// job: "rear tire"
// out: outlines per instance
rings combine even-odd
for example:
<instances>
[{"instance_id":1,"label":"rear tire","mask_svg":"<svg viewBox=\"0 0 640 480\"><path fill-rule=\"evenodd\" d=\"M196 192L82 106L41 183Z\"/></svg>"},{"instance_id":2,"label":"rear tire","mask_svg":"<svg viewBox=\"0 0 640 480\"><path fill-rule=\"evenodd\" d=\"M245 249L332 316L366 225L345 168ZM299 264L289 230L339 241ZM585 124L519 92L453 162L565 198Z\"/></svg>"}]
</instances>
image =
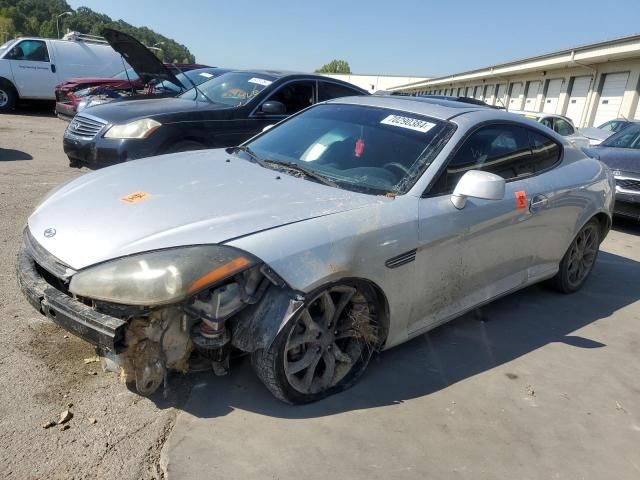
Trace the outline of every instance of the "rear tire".
<instances>
[{"instance_id":1,"label":"rear tire","mask_svg":"<svg viewBox=\"0 0 640 480\"><path fill-rule=\"evenodd\" d=\"M187 151L198 150L207 148L206 146L198 142L189 140L179 141L179 142L175 143L166 149L164 153L175 153Z\"/></svg>"},{"instance_id":2,"label":"rear tire","mask_svg":"<svg viewBox=\"0 0 640 480\"><path fill-rule=\"evenodd\" d=\"M564 256L560 264L558 273L549 281L549 285L557 291L567 294L576 292L581 288L592 271L596 261L599 249L600 241L600 225L597 220L592 219L580 230L572 242Z\"/></svg>"},{"instance_id":3,"label":"rear tire","mask_svg":"<svg viewBox=\"0 0 640 480\"><path fill-rule=\"evenodd\" d=\"M285 326L270 348L253 352L252 365L257 375L275 397L287 403L302 404L313 402L349 388L362 376L372 356L381 343L379 323L380 308L375 293L368 285L357 282L344 282L320 289L309 296L310 300L295 318Z\"/></svg>"},{"instance_id":4,"label":"rear tire","mask_svg":"<svg viewBox=\"0 0 640 480\"><path fill-rule=\"evenodd\" d=\"M8 81L4 80L0 80L0 113L5 113L11 111L15 108L15 105L18 97L15 88Z\"/></svg>"}]
</instances>

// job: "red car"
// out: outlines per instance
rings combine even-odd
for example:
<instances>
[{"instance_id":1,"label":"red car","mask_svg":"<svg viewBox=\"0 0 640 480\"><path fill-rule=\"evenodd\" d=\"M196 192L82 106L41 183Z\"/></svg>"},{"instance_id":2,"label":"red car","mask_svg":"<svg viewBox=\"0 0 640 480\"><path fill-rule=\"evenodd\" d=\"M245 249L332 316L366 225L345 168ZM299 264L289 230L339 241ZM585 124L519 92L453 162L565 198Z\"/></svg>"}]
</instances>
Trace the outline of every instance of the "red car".
<instances>
[{"instance_id":1,"label":"red car","mask_svg":"<svg viewBox=\"0 0 640 480\"><path fill-rule=\"evenodd\" d=\"M163 81L178 82L177 86L181 89L192 88L188 85L181 85L175 77L178 73L200 68L208 67L206 65L194 64L161 64L154 54L132 37L114 30L104 30L105 38L116 51L120 53L120 45L136 43L136 56L129 55L126 60L131 67L110 78L98 78L94 77L74 78L64 83L57 85L55 89L56 103L56 115L65 118L71 118L76 114L78 105L83 98L89 95L106 94L114 96L120 96L146 94L153 95L164 95L168 93L155 91L150 85Z\"/></svg>"}]
</instances>

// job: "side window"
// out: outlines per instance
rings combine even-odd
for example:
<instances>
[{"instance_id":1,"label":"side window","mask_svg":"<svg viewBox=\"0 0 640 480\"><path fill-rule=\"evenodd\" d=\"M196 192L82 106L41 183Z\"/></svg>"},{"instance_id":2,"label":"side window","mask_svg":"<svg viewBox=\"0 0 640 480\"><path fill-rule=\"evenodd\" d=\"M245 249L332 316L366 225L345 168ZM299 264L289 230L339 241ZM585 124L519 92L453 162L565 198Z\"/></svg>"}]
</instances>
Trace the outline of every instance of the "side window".
<instances>
[{"instance_id":1,"label":"side window","mask_svg":"<svg viewBox=\"0 0 640 480\"><path fill-rule=\"evenodd\" d=\"M551 168L560 161L561 148L555 141L539 133L532 131L528 132L531 145L535 173Z\"/></svg>"},{"instance_id":2,"label":"side window","mask_svg":"<svg viewBox=\"0 0 640 480\"><path fill-rule=\"evenodd\" d=\"M318 101L320 102L331 99L336 98L358 95L362 95L362 93L358 91L348 87L329 82L324 82L320 81L319 84Z\"/></svg>"},{"instance_id":3,"label":"side window","mask_svg":"<svg viewBox=\"0 0 640 480\"><path fill-rule=\"evenodd\" d=\"M473 133L461 146L449 162L446 168L430 193L442 194L452 192L459 179L469 170L483 170L499 175L507 180L530 175L534 172L534 168L527 130L516 125L504 125L494 125L482 128Z\"/></svg>"},{"instance_id":4,"label":"side window","mask_svg":"<svg viewBox=\"0 0 640 480\"><path fill-rule=\"evenodd\" d=\"M555 118L555 127L554 129L559 135L566 136L574 134L574 129L570 123L565 120L561 118Z\"/></svg>"},{"instance_id":5,"label":"side window","mask_svg":"<svg viewBox=\"0 0 640 480\"><path fill-rule=\"evenodd\" d=\"M553 129L553 118L549 117L548 117L541 119L540 123L546 127Z\"/></svg>"},{"instance_id":6,"label":"side window","mask_svg":"<svg viewBox=\"0 0 640 480\"><path fill-rule=\"evenodd\" d=\"M309 81L304 81L300 82L292 82L282 87L273 94L268 100L282 102L286 107L286 115L290 115L310 106L314 103L314 96L315 82Z\"/></svg>"},{"instance_id":7,"label":"side window","mask_svg":"<svg viewBox=\"0 0 640 480\"><path fill-rule=\"evenodd\" d=\"M24 40L12 48L11 52L5 57L13 60L32 61L49 62L48 50L44 41L36 40Z\"/></svg>"}]
</instances>

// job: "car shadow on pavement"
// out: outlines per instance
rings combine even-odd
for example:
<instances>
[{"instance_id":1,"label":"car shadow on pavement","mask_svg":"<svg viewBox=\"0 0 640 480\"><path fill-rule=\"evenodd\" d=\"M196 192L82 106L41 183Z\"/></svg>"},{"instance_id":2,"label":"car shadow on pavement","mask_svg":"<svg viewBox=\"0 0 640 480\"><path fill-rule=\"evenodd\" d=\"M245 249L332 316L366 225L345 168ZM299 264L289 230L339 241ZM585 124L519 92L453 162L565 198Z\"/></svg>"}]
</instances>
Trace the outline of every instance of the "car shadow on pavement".
<instances>
[{"instance_id":1,"label":"car shadow on pavement","mask_svg":"<svg viewBox=\"0 0 640 480\"><path fill-rule=\"evenodd\" d=\"M640 263L624 257L600 251L596 268L581 291L572 295L562 295L537 285L496 301L482 309L482 313L472 312L376 357L359 383L347 391L312 404L300 406L287 405L274 398L254 375L247 357L234 363L228 376L215 378L211 373L190 376L191 393L185 404L177 405L162 399L160 394L152 397L160 408L175 407L197 417L208 418L223 416L238 408L263 415L292 419L319 417L350 411L391 405L427 395L508 362L550 343L564 344L568 348L595 349L607 346L573 332L596 321L605 319L618 310L640 299ZM181 383L179 377L173 376L169 384ZM517 378L517 373L506 372L506 378Z\"/></svg>"},{"instance_id":2,"label":"car shadow on pavement","mask_svg":"<svg viewBox=\"0 0 640 480\"><path fill-rule=\"evenodd\" d=\"M32 160L33 156L21 150L9 149L0 148L0 162L11 161Z\"/></svg>"}]
</instances>

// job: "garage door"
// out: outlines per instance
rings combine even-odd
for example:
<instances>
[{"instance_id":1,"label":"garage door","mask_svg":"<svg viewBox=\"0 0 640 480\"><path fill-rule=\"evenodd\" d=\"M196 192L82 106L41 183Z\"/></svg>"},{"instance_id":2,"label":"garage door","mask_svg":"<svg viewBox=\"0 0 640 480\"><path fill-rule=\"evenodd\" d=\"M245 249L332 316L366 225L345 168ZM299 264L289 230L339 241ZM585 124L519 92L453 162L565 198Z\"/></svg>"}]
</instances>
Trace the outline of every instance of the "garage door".
<instances>
[{"instance_id":1,"label":"garage door","mask_svg":"<svg viewBox=\"0 0 640 480\"><path fill-rule=\"evenodd\" d=\"M502 85L498 85L497 91L495 99L495 102L494 102L496 106L505 107L504 103L504 99L506 90L506 85L504 84L500 84Z\"/></svg>"},{"instance_id":2,"label":"garage door","mask_svg":"<svg viewBox=\"0 0 640 480\"><path fill-rule=\"evenodd\" d=\"M495 86L493 85L488 85L486 88L484 98L483 100L489 105L493 105L494 100Z\"/></svg>"},{"instance_id":3,"label":"garage door","mask_svg":"<svg viewBox=\"0 0 640 480\"><path fill-rule=\"evenodd\" d=\"M508 108L509 111L517 111L522 110L523 104L523 83L514 83L511 87L511 91L509 103Z\"/></svg>"},{"instance_id":4,"label":"garage door","mask_svg":"<svg viewBox=\"0 0 640 480\"><path fill-rule=\"evenodd\" d=\"M558 102L559 97L561 90L563 79L555 79L549 81L545 98L543 106L543 112L548 113L556 113Z\"/></svg>"},{"instance_id":5,"label":"garage door","mask_svg":"<svg viewBox=\"0 0 640 480\"><path fill-rule=\"evenodd\" d=\"M525 101L525 105L524 110L531 111L535 111L536 109L537 97L540 92L541 88L541 81L533 81L529 82Z\"/></svg>"},{"instance_id":6,"label":"garage door","mask_svg":"<svg viewBox=\"0 0 640 480\"><path fill-rule=\"evenodd\" d=\"M467 87L466 89L465 96L470 97L474 96L473 95L473 87Z\"/></svg>"},{"instance_id":7,"label":"garage door","mask_svg":"<svg viewBox=\"0 0 640 480\"><path fill-rule=\"evenodd\" d=\"M594 126L600 125L605 122L619 117L619 112L629 75L628 71L624 73L620 73L606 74L605 77L600 98L598 105L594 122Z\"/></svg>"},{"instance_id":8,"label":"garage door","mask_svg":"<svg viewBox=\"0 0 640 480\"><path fill-rule=\"evenodd\" d=\"M586 99L592 80L590 76L585 76L583 77L575 77L573 83L566 113L566 116L572 120L576 126L581 126L580 122L581 122L583 111L586 103Z\"/></svg>"}]
</instances>

